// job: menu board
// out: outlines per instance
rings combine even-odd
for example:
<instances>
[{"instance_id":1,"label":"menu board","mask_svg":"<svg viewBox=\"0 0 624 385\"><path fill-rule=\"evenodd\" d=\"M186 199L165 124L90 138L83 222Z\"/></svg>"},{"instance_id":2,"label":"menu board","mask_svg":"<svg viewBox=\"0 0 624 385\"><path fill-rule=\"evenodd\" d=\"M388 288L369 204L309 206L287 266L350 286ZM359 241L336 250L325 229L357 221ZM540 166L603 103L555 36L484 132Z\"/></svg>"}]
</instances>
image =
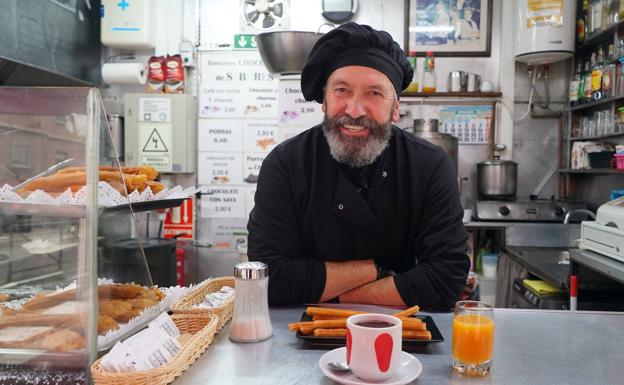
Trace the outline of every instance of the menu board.
<instances>
[{"instance_id":1,"label":"menu board","mask_svg":"<svg viewBox=\"0 0 624 385\"><path fill-rule=\"evenodd\" d=\"M199 112L199 117L220 118L275 118L277 114L277 92L278 82L276 78L267 71L257 50L243 52L214 52L209 55L202 55L200 63Z\"/></svg>"},{"instance_id":2,"label":"menu board","mask_svg":"<svg viewBox=\"0 0 624 385\"><path fill-rule=\"evenodd\" d=\"M217 152L232 151L243 151L243 122L238 119L200 119L198 126L198 151L213 151Z\"/></svg>"},{"instance_id":3,"label":"menu board","mask_svg":"<svg viewBox=\"0 0 624 385\"><path fill-rule=\"evenodd\" d=\"M300 79L284 79L279 82L278 99L279 122L281 127L312 127L322 122L323 118L322 105L314 101L306 101L301 91Z\"/></svg>"},{"instance_id":4,"label":"menu board","mask_svg":"<svg viewBox=\"0 0 624 385\"><path fill-rule=\"evenodd\" d=\"M276 120L244 120L244 151L249 152L269 152L278 144L278 126Z\"/></svg>"},{"instance_id":5,"label":"menu board","mask_svg":"<svg viewBox=\"0 0 624 385\"><path fill-rule=\"evenodd\" d=\"M255 198L256 187L255 185L246 188L246 213L249 218L249 214L255 205L254 197Z\"/></svg>"},{"instance_id":6,"label":"menu board","mask_svg":"<svg viewBox=\"0 0 624 385\"><path fill-rule=\"evenodd\" d=\"M233 152L203 152L198 154L198 168L201 172L198 172L198 183L201 185L234 185L243 183L242 166L242 154Z\"/></svg>"},{"instance_id":7,"label":"menu board","mask_svg":"<svg viewBox=\"0 0 624 385\"><path fill-rule=\"evenodd\" d=\"M304 131L323 121L322 104L306 101L301 93L299 77L277 79L268 73L257 51L205 51L200 53L198 99L198 183L207 194L202 196L201 213L209 230L209 241L232 247L241 241L241 236L246 237L246 221L254 205L254 198L260 170L267 155L284 139Z\"/></svg>"},{"instance_id":8,"label":"menu board","mask_svg":"<svg viewBox=\"0 0 624 385\"><path fill-rule=\"evenodd\" d=\"M253 184L257 183L258 178L262 162L263 162L266 155L265 153L245 153L243 156L243 168L244 182L246 183Z\"/></svg>"},{"instance_id":9,"label":"menu board","mask_svg":"<svg viewBox=\"0 0 624 385\"><path fill-rule=\"evenodd\" d=\"M211 186L206 188L202 195L202 217L207 218L245 218L245 192L242 187L232 186L227 186L215 187Z\"/></svg>"},{"instance_id":10,"label":"menu board","mask_svg":"<svg viewBox=\"0 0 624 385\"><path fill-rule=\"evenodd\" d=\"M246 243L247 239L247 220L237 219L214 219L209 221L210 225L209 239L214 249L233 249L238 245Z\"/></svg>"}]
</instances>

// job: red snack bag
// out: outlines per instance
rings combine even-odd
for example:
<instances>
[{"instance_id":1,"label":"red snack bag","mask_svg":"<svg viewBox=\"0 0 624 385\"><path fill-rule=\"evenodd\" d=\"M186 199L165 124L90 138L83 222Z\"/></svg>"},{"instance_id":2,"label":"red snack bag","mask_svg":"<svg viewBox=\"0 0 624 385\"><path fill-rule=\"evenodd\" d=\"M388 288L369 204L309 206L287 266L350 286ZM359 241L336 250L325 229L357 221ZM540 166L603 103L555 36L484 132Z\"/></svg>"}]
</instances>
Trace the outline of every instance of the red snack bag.
<instances>
[{"instance_id":1,"label":"red snack bag","mask_svg":"<svg viewBox=\"0 0 624 385\"><path fill-rule=\"evenodd\" d=\"M177 54L179 55L167 56L165 63L166 71L165 90L166 93L184 93L184 69L182 60L181 55Z\"/></svg>"},{"instance_id":2,"label":"red snack bag","mask_svg":"<svg viewBox=\"0 0 624 385\"><path fill-rule=\"evenodd\" d=\"M164 88L166 76L166 68L164 64L165 60L162 56L157 57L153 56L148 61L148 69L147 92L150 93L165 93Z\"/></svg>"}]
</instances>

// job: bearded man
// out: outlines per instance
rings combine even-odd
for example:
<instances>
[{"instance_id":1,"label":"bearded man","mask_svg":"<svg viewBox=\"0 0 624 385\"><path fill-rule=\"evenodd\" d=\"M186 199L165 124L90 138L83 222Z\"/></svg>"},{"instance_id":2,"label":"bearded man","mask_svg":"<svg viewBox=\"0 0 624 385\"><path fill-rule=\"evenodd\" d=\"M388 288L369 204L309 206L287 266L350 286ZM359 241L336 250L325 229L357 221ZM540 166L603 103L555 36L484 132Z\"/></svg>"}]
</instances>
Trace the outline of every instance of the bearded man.
<instances>
[{"instance_id":1,"label":"bearded man","mask_svg":"<svg viewBox=\"0 0 624 385\"><path fill-rule=\"evenodd\" d=\"M423 308L448 310L453 306L465 284L470 262L465 252L467 235L462 223L463 210L460 204L456 173L450 160L442 149L392 125L399 120L399 95L410 83L413 73L403 51L388 33L354 23L347 23L325 34L311 50L302 72L301 83L304 98L321 103L325 117L322 123L278 145L265 159L260 170L254 206L249 218L248 254L250 259L265 262L269 267L269 302L273 305L288 305L333 301L398 306L419 305Z\"/></svg>"}]
</instances>

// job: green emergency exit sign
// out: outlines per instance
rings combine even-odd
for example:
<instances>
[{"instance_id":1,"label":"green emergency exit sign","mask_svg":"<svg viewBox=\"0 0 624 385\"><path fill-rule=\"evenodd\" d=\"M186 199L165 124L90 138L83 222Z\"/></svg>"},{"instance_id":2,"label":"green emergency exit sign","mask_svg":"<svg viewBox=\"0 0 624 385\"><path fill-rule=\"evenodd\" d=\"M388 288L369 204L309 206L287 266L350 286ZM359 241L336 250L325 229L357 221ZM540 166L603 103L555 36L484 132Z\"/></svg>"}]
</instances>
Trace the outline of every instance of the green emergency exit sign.
<instances>
[{"instance_id":1,"label":"green emergency exit sign","mask_svg":"<svg viewBox=\"0 0 624 385\"><path fill-rule=\"evenodd\" d=\"M234 48L237 49L255 49L257 48L256 43L254 37L256 35L250 34L235 34L234 37Z\"/></svg>"}]
</instances>

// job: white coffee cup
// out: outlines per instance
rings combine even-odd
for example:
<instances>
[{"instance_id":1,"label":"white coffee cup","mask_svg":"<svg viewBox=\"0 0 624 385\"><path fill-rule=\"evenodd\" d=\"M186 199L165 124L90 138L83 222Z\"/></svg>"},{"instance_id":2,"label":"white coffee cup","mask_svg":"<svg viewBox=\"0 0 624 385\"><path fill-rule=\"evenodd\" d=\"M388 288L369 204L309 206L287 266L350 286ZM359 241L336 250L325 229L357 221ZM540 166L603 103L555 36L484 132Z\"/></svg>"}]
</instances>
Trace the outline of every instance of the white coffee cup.
<instances>
[{"instance_id":1,"label":"white coffee cup","mask_svg":"<svg viewBox=\"0 0 624 385\"><path fill-rule=\"evenodd\" d=\"M402 321L398 318L390 315L369 313L354 315L347 318L347 362L354 375L363 380L380 382L390 378L397 373L401 363L402 339Z\"/></svg>"}]
</instances>

